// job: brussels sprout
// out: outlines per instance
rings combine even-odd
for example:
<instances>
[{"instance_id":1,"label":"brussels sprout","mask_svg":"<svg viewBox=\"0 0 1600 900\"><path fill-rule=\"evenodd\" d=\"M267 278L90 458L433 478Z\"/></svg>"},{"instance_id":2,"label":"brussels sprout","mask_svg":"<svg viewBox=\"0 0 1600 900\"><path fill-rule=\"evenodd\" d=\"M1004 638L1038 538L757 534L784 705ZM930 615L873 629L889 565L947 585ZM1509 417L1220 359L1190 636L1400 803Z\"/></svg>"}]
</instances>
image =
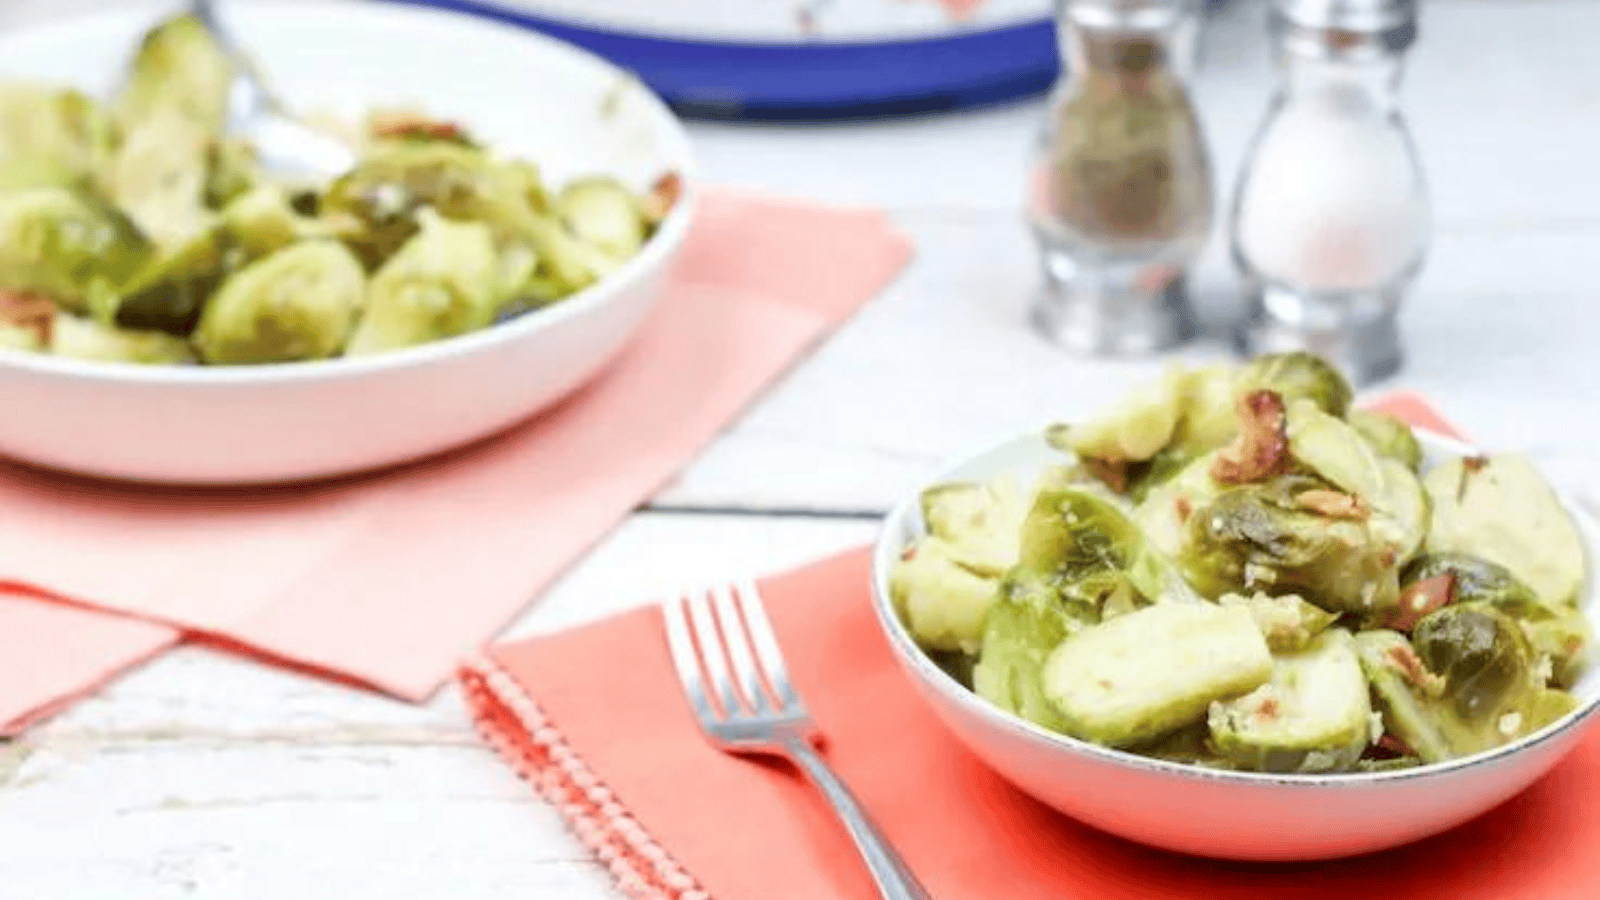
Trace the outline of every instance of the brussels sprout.
<instances>
[{"instance_id":1,"label":"brussels sprout","mask_svg":"<svg viewBox=\"0 0 1600 900\"><path fill-rule=\"evenodd\" d=\"M1424 586L1433 586L1437 607L1455 603L1481 603L1493 607L1517 620L1537 652L1549 658L1552 666L1551 679L1557 686L1567 686L1573 683L1586 665L1591 630L1584 615L1576 609L1553 608L1540 603L1534 592L1501 566L1464 554L1423 554L1401 572L1402 587L1409 590Z\"/></svg>"},{"instance_id":2,"label":"brussels sprout","mask_svg":"<svg viewBox=\"0 0 1600 900\"><path fill-rule=\"evenodd\" d=\"M120 329L106 326L89 319L62 313L52 323L50 337L50 352L55 355L85 360L147 364L185 364L196 361L191 348L183 339L164 332Z\"/></svg>"},{"instance_id":3,"label":"brussels sprout","mask_svg":"<svg viewBox=\"0 0 1600 900\"><path fill-rule=\"evenodd\" d=\"M1422 448L1409 424L1387 413L1370 410L1351 408L1346 418L1349 425L1354 428L1376 453L1401 463L1414 473L1420 471L1423 458Z\"/></svg>"},{"instance_id":4,"label":"brussels sprout","mask_svg":"<svg viewBox=\"0 0 1600 900\"><path fill-rule=\"evenodd\" d=\"M219 226L212 226L185 242L152 254L123 284L120 292L109 297L106 303L93 305L91 310L98 322L133 329L154 329L187 336L194 328L206 301L229 272L232 253L227 232Z\"/></svg>"},{"instance_id":5,"label":"brussels sprout","mask_svg":"<svg viewBox=\"0 0 1600 900\"><path fill-rule=\"evenodd\" d=\"M1417 624L1411 643L1397 632L1379 629L1357 635L1358 655L1382 709L1386 728L1428 763L1481 752L1532 732L1547 720L1545 688L1534 651L1516 622L1490 605L1471 603L1448 606L1429 615Z\"/></svg>"},{"instance_id":6,"label":"brussels sprout","mask_svg":"<svg viewBox=\"0 0 1600 900\"><path fill-rule=\"evenodd\" d=\"M607 176L593 176L572 181L565 185L556 199L556 210L570 233L579 240L594 247L615 260L624 261L635 255L643 245L647 234L638 199L632 192L615 179Z\"/></svg>"},{"instance_id":7,"label":"brussels sprout","mask_svg":"<svg viewBox=\"0 0 1600 900\"><path fill-rule=\"evenodd\" d=\"M1208 715L1213 747L1240 768L1272 772L1336 772L1350 769L1368 746L1373 724L1368 688L1349 632L1336 628L1321 633L1300 651L1274 657L1271 681L1236 699L1212 703Z\"/></svg>"},{"instance_id":8,"label":"brussels sprout","mask_svg":"<svg viewBox=\"0 0 1600 900\"><path fill-rule=\"evenodd\" d=\"M1158 382L1137 387L1118 402L1115 413L1070 427L1064 433L1064 449L1076 454L1080 459L1110 465L1148 460L1169 443L1178 424L1183 407L1184 374L1181 369L1173 368ZM1120 492L1126 488L1113 477L1106 478L1109 485Z\"/></svg>"},{"instance_id":9,"label":"brussels sprout","mask_svg":"<svg viewBox=\"0 0 1600 900\"><path fill-rule=\"evenodd\" d=\"M1187 523L1192 514L1212 502L1226 487L1215 480L1211 474L1217 455L1215 450L1192 461L1177 474L1153 489L1135 509L1133 519L1144 534L1151 547L1170 558L1176 558L1183 546Z\"/></svg>"},{"instance_id":10,"label":"brussels sprout","mask_svg":"<svg viewBox=\"0 0 1600 900\"><path fill-rule=\"evenodd\" d=\"M362 301L365 277L358 261L343 245L333 241L306 241L289 246L244 267L227 279L207 303L194 334L194 342L206 362L217 364L269 363L326 358L336 355L344 343Z\"/></svg>"},{"instance_id":11,"label":"brussels sprout","mask_svg":"<svg viewBox=\"0 0 1600 900\"><path fill-rule=\"evenodd\" d=\"M218 47L207 28L192 13L169 18L145 34L132 62L127 81L116 102L119 119L126 127L164 113L178 113L212 135L220 132L225 121L231 81L235 73L227 55Z\"/></svg>"},{"instance_id":12,"label":"brussels sprout","mask_svg":"<svg viewBox=\"0 0 1600 900\"><path fill-rule=\"evenodd\" d=\"M109 117L95 101L77 90L63 90L26 82L0 81L0 192L47 186L75 187L91 179L110 156L116 140L115 128Z\"/></svg>"},{"instance_id":13,"label":"brussels sprout","mask_svg":"<svg viewBox=\"0 0 1600 900\"><path fill-rule=\"evenodd\" d=\"M39 331L33 328L0 323L0 351L39 352L47 349L45 341L40 336Z\"/></svg>"},{"instance_id":14,"label":"brussels sprout","mask_svg":"<svg viewBox=\"0 0 1600 900\"><path fill-rule=\"evenodd\" d=\"M1021 539L1021 529L1032 502L1015 477L1001 476L982 483L954 483L935 486L923 492L920 499L923 518L931 534L948 542L955 556L968 568L979 574L999 578L1017 562Z\"/></svg>"},{"instance_id":15,"label":"brussels sprout","mask_svg":"<svg viewBox=\"0 0 1600 900\"><path fill-rule=\"evenodd\" d=\"M1023 524L1018 566L1010 576L1013 581L1023 577L1041 584L1091 621L1098 617L1105 601L1118 594L1137 593L1127 601L1196 600L1174 563L1148 545L1134 523L1116 507L1090 491L1072 487L1041 489Z\"/></svg>"},{"instance_id":16,"label":"brussels sprout","mask_svg":"<svg viewBox=\"0 0 1600 900\"><path fill-rule=\"evenodd\" d=\"M1424 541L1429 523L1429 500L1421 483L1405 464L1377 454L1353 427L1303 399L1291 404L1286 413L1286 432L1290 455L1301 465L1344 492L1358 498L1371 515L1372 533L1392 544L1397 560L1404 562L1416 553Z\"/></svg>"},{"instance_id":17,"label":"brussels sprout","mask_svg":"<svg viewBox=\"0 0 1600 900\"><path fill-rule=\"evenodd\" d=\"M278 184L264 183L251 189L228 204L221 212L221 223L226 232L228 246L239 249L245 262L269 254L298 241L337 238L341 232L337 222L303 216L293 209L289 195Z\"/></svg>"},{"instance_id":18,"label":"brussels sprout","mask_svg":"<svg viewBox=\"0 0 1600 900\"><path fill-rule=\"evenodd\" d=\"M210 209L221 209L263 182L263 173L254 147L244 140L224 139L211 142L206 148L206 178L203 191L203 202Z\"/></svg>"},{"instance_id":19,"label":"brussels sprout","mask_svg":"<svg viewBox=\"0 0 1600 900\"><path fill-rule=\"evenodd\" d=\"M102 188L110 199L133 219L142 231L157 244L170 249L192 239L212 224L204 201L210 171L208 161L211 138L199 125L174 112L162 112L133 124L104 175Z\"/></svg>"},{"instance_id":20,"label":"brussels sprout","mask_svg":"<svg viewBox=\"0 0 1600 900\"><path fill-rule=\"evenodd\" d=\"M1206 604L1160 603L1082 630L1066 639L1047 658L1042 676L1046 698L1062 716L1067 734L1112 747L1135 746L1158 739L1203 717L1211 703L1240 696L1267 682L1273 672L1273 660L1261 634L1247 610Z\"/></svg>"},{"instance_id":21,"label":"brussels sprout","mask_svg":"<svg viewBox=\"0 0 1600 900\"><path fill-rule=\"evenodd\" d=\"M1273 653L1298 653L1334 622L1337 616L1314 605L1294 594L1275 597L1259 592L1249 598L1236 594L1224 594L1218 602L1224 606L1241 606L1250 612Z\"/></svg>"},{"instance_id":22,"label":"brussels sprout","mask_svg":"<svg viewBox=\"0 0 1600 900\"><path fill-rule=\"evenodd\" d=\"M1082 629L1086 623L1079 610L1068 608L1053 591L1044 590L1024 591L1014 584L1003 589L986 617L978 659L972 670L973 691L997 707L1052 731L1064 731L1064 723L1060 715L1045 697L1041 674L1046 658L1068 635Z\"/></svg>"},{"instance_id":23,"label":"brussels sprout","mask_svg":"<svg viewBox=\"0 0 1600 900\"><path fill-rule=\"evenodd\" d=\"M491 323L500 300L497 261L488 227L479 223L450 222L426 210L421 215L422 229L373 276L368 292L367 306L346 350L350 355L363 355L412 346L481 329Z\"/></svg>"},{"instance_id":24,"label":"brussels sprout","mask_svg":"<svg viewBox=\"0 0 1600 900\"><path fill-rule=\"evenodd\" d=\"M118 284L144 263L151 249L137 227L114 209L89 195L62 188L44 187L0 196L0 290L46 295L67 310L85 312L98 282L101 287Z\"/></svg>"},{"instance_id":25,"label":"brussels sprout","mask_svg":"<svg viewBox=\"0 0 1600 900\"><path fill-rule=\"evenodd\" d=\"M1234 383L1235 396L1258 390L1269 390L1279 395L1287 407L1299 398L1311 400L1322 410L1335 417L1345 417L1351 403L1353 392L1348 382L1338 370L1322 357L1302 351L1263 355L1252 360L1239 370Z\"/></svg>"},{"instance_id":26,"label":"brussels sprout","mask_svg":"<svg viewBox=\"0 0 1600 900\"><path fill-rule=\"evenodd\" d=\"M318 207L325 213L348 216L363 227L346 239L369 269L375 269L393 255L420 230L419 211L428 207L447 219L487 223L499 243L529 243L527 233L538 216L529 203L522 173L512 167L500 165L480 149L443 142L392 142L374 147L352 170L334 181L322 195Z\"/></svg>"},{"instance_id":27,"label":"brussels sprout","mask_svg":"<svg viewBox=\"0 0 1600 900\"><path fill-rule=\"evenodd\" d=\"M1211 744L1209 727L1203 719L1179 729L1161 740L1140 748L1138 752L1142 755L1166 761L1215 769L1235 769L1233 763L1218 754Z\"/></svg>"},{"instance_id":28,"label":"brussels sprout","mask_svg":"<svg viewBox=\"0 0 1600 900\"><path fill-rule=\"evenodd\" d=\"M1292 474L1264 484L1247 484L1228 489L1189 517L1177 562L1201 596L1216 598L1223 594L1262 591L1274 595L1295 593L1328 610L1371 614L1394 606L1399 593L1392 547L1372 534L1364 521L1321 514L1302 505L1306 494L1324 490L1316 479Z\"/></svg>"},{"instance_id":29,"label":"brussels sprout","mask_svg":"<svg viewBox=\"0 0 1600 900\"><path fill-rule=\"evenodd\" d=\"M1552 490L1527 458L1513 454L1501 454L1489 457L1450 460L1436 466L1423 479L1434 509L1425 549L1431 552L1450 552L1468 554L1498 564L1530 588L1543 603L1557 609L1573 608L1585 571L1585 557L1575 526Z\"/></svg>"},{"instance_id":30,"label":"brussels sprout","mask_svg":"<svg viewBox=\"0 0 1600 900\"><path fill-rule=\"evenodd\" d=\"M999 590L1000 575L977 572L965 564L958 549L936 535L918 542L895 566L890 577L891 598L914 639L924 648L976 653L979 649L985 618Z\"/></svg>"}]
</instances>

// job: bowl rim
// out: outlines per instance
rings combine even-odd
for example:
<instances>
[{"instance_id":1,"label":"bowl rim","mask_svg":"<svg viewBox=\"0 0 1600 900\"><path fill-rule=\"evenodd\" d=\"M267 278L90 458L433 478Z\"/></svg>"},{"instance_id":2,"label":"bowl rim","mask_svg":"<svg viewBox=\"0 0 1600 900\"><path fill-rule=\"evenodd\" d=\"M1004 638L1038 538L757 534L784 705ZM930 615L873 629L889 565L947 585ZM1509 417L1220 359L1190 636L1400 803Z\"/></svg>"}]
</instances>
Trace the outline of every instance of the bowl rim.
<instances>
[{"instance_id":1,"label":"bowl rim","mask_svg":"<svg viewBox=\"0 0 1600 900\"><path fill-rule=\"evenodd\" d=\"M1144 756L1054 732L989 703L939 667L915 641L894 608L888 587L890 568L902 548L900 540L914 514L920 514L920 493L929 487L953 479L953 473L976 463L982 457L1031 444L1042 444L1042 427L991 445L984 452L963 456L955 463L942 466L940 474L921 483L884 516L871 549L871 606L895 657L926 688L978 718L1027 741L1117 767L1153 775L1170 775L1217 783L1256 787L1277 786L1335 789L1371 784L1432 780L1503 759L1553 741L1587 724L1600 707L1600 690L1582 700L1577 708L1540 730L1500 746L1450 760L1391 771L1331 773L1273 773L1211 768ZM1566 490L1550 485L1578 531L1586 562L1584 593L1590 600L1583 613L1591 625L1596 623L1600 581L1597 577L1597 560L1600 556L1600 525ZM1467 456L1481 452L1471 445L1416 426L1419 441L1435 449Z\"/></svg>"},{"instance_id":2,"label":"bowl rim","mask_svg":"<svg viewBox=\"0 0 1600 900\"><path fill-rule=\"evenodd\" d=\"M374 3L369 0L319 0L315 15L434 22L453 29L481 30L540 46L540 52L566 56L576 65L585 66L638 92L661 137L681 184L677 201L644 245L616 271L553 304L471 332L392 351L365 356L244 365L164 365L75 359L0 347L0 368L90 383L127 383L200 388L334 381L360 378L398 369L425 368L524 339L601 309L629 288L638 286L674 257L688 235L701 200L697 159L685 125L656 93L634 75L588 50L543 34L448 9L400 3ZM58 33L65 41L82 25L159 13L165 6L146 2L105 8L25 26L0 37L0 44ZM303 2L252 0L241 4L244 14L307 16L309 9Z\"/></svg>"}]
</instances>

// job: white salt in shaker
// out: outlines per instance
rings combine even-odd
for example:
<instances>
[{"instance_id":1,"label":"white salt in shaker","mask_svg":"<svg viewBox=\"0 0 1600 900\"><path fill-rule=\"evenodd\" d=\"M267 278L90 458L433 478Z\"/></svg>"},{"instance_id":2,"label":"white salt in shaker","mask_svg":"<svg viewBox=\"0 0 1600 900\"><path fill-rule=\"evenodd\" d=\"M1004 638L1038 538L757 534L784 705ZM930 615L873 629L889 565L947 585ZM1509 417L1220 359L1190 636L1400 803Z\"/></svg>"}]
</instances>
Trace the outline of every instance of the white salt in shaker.
<instances>
[{"instance_id":1,"label":"white salt in shaker","mask_svg":"<svg viewBox=\"0 0 1600 900\"><path fill-rule=\"evenodd\" d=\"M1230 227L1233 257L1244 283L1246 310L1236 335L1240 350L1248 354L1307 348L1330 358L1359 384L1379 379L1397 370L1403 360L1397 317L1401 300L1423 265L1430 232L1429 201L1417 154L1401 113L1398 94L1404 55L1417 35L1417 0L1273 0L1270 22L1281 83L1245 161L1232 208Z\"/></svg>"}]
</instances>

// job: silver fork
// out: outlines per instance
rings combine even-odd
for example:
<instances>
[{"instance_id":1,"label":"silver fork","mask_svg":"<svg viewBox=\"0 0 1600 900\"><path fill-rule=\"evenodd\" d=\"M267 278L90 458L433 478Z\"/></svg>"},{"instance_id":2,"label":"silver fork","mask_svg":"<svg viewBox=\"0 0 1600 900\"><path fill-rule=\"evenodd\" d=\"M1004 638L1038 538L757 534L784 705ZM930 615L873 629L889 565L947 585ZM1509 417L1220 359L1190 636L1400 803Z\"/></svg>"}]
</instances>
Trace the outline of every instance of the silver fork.
<instances>
[{"instance_id":1,"label":"silver fork","mask_svg":"<svg viewBox=\"0 0 1600 900\"><path fill-rule=\"evenodd\" d=\"M663 614L671 657L698 725L712 745L729 753L779 756L790 760L827 798L856 845L885 900L929 900L926 891L875 826L850 791L816 751L812 742L818 732L813 720L793 688L771 626L753 583L741 581L663 603Z\"/></svg>"}]
</instances>

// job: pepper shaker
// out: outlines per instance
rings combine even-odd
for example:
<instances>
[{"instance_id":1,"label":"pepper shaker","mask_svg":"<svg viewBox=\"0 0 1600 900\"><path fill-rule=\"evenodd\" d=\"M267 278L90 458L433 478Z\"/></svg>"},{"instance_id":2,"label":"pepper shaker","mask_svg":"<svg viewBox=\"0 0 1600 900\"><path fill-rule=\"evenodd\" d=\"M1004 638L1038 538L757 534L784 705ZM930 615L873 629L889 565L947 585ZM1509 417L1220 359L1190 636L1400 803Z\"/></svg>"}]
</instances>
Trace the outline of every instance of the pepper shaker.
<instances>
[{"instance_id":1,"label":"pepper shaker","mask_svg":"<svg viewBox=\"0 0 1600 900\"><path fill-rule=\"evenodd\" d=\"M1402 299L1424 263L1431 225L1428 195L1419 159L1398 104L1404 56L1417 37L1417 0L1272 0L1269 24L1281 83L1247 155L1230 215L1230 244L1245 292L1245 311L1236 333L1237 348L1246 355L1304 348L1328 357L1360 385L1396 372L1404 359L1397 318Z\"/></svg>"},{"instance_id":2,"label":"pepper shaker","mask_svg":"<svg viewBox=\"0 0 1600 900\"><path fill-rule=\"evenodd\" d=\"M1199 0L1057 0L1057 28L1064 70L1051 95L1034 154L1027 214L1042 263L1044 286L1033 309L1033 323L1048 338L1075 351L1100 354L1148 352L1172 346L1193 335L1193 314L1186 292L1186 272L1209 236L1213 213L1211 168L1204 137L1188 88L1199 21Z\"/></svg>"}]
</instances>

